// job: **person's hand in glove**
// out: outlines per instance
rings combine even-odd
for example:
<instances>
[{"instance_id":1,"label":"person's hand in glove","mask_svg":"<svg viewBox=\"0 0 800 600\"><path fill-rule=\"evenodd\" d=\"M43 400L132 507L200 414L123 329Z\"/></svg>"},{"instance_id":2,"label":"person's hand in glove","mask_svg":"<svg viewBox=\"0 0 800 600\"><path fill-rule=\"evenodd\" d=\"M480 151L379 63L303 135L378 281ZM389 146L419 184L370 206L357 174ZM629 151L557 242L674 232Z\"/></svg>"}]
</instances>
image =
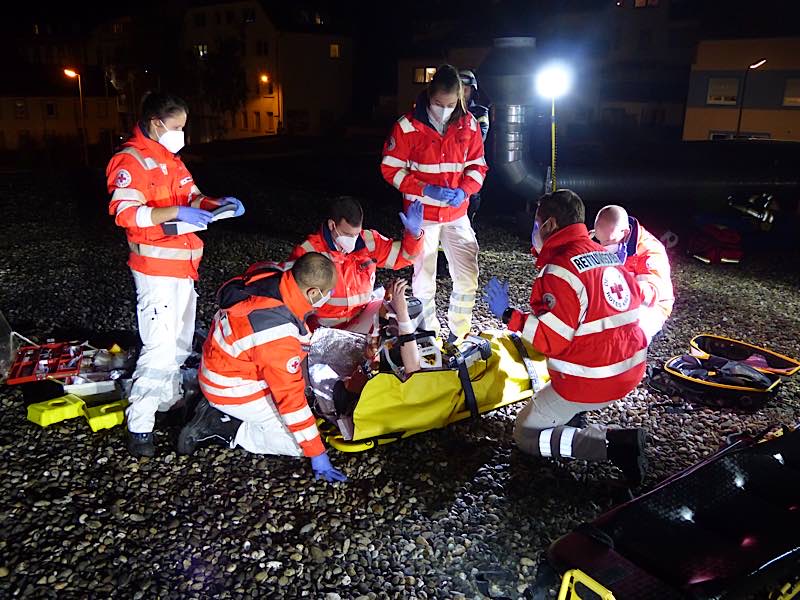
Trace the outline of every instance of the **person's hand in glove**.
<instances>
[{"instance_id":1,"label":"person's hand in glove","mask_svg":"<svg viewBox=\"0 0 800 600\"><path fill-rule=\"evenodd\" d=\"M213 214L210 212L202 209L189 206L178 206L177 219L198 227L205 227L213 218Z\"/></svg>"},{"instance_id":2,"label":"person's hand in glove","mask_svg":"<svg viewBox=\"0 0 800 600\"><path fill-rule=\"evenodd\" d=\"M415 200L408 208L406 213L399 213L400 219L404 227L413 237L418 238L421 234L422 230L423 212L423 206L420 200Z\"/></svg>"},{"instance_id":3,"label":"person's hand in glove","mask_svg":"<svg viewBox=\"0 0 800 600\"><path fill-rule=\"evenodd\" d=\"M465 201L466 195L463 189L459 188L451 189L453 194L452 198L447 203L452 207L457 208Z\"/></svg>"},{"instance_id":4,"label":"person's hand in glove","mask_svg":"<svg viewBox=\"0 0 800 600\"><path fill-rule=\"evenodd\" d=\"M235 210L234 217L238 217L244 214L245 210L244 206L240 200L234 197L224 197L219 200L220 206L230 205L234 205L236 207Z\"/></svg>"},{"instance_id":5,"label":"person's hand in glove","mask_svg":"<svg viewBox=\"0 0 800 600\"><path fill-rule=\"evenodd\" d=\"M449 203L454 196L454 191L450 188L429 184L423 188L423 195L433 199Z\"/></svg>"},{"instance_id":6,"label":"person's hand in glove","mask_svg":"<svg viewBox=\"0 0 800 600\"><path fill-rule=\"evenodd\" d=\"M501 319L509 304L508 292L509 290L509 283L500 281L494 276L483 289L485 294L483 298L487 303L492 314Z\"/></svg>"},{"instance_id":7,"label":"person's hand in glove","mask_svg":"<svg viewBox=\"0 0 800 600\"><path fill-rule=\"evenodd\" d=\"M348 481L347 477L341 472L333 467L326 452L324 452L317 456L311 457L311 463L312 469L315 475L315 479L319 479L321 478L329 482L334 482L339 481L344 482Z\"/></svg>"}]
</instances>

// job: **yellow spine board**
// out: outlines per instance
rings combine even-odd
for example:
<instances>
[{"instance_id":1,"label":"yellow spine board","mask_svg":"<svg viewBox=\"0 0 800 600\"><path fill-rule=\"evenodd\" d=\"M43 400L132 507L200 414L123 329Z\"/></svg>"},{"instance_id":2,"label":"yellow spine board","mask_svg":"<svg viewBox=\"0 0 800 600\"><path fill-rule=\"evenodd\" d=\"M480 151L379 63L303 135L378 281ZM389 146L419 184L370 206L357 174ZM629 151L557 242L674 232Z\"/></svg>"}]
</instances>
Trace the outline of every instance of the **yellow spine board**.
<instances>
[{"instance_id":1,"label":"yellow spine board","mask_svg":"<svg viewBox=\"0 0 800 600\"><path fill-rule=\"evenodd\" d=\"M557 600L582 600L575 589L577 583L581 584L587 588L601 600L616 600L611 591L606 588L588 575L578 569L575 569L565 572Z\"/></svg>"}]
</instances>

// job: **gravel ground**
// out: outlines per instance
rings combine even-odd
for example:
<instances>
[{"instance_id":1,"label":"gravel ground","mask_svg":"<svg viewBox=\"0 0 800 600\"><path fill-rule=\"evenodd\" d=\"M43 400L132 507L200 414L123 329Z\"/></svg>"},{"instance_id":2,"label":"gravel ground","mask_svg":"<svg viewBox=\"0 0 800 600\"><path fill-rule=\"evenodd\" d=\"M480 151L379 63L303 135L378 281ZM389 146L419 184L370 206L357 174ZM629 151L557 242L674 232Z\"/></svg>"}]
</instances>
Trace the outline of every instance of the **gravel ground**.
<instances>
[{"instance_id":1,"label":"gravel ground","mask_svg":"<svg viewBox=\"0 0 800 600\"><path fill-rule=\"evenodd\" d=\"M0 389L0 520L0 597L83 598L299 597L318 598L449 598L520 597L534 579L548 543L611 506L620 492L614 467L532 460L515 451L511 435L516 406L488 415L477 425L461 424L352 456L332 452L332 461L351 477L349 485L315 483L306 461L262 457L214 446L185 457L174 454L175 427L157 432L157 457L135 461L125 452L123 427L92 433L81 418L42 429L26 421L23 398L19 388ZM101 205L63 176L7 175L0 182L0 307L14 327L29 336L78 327L100 331L134 329L134 293L121 232L112 226ZM653 364L686 350L692 333L706 331L747 339L791 356L800 356L800 277L783 269L799 262L794 256L754 256L740 266L709 267L675 256L676 308L663 336L650 350ZM644 490L716 450L729 432L756 432L771 424L800 419L799 378L784 385L778 401L751 415L694 407L640 387L616 406L591 415L591 420L647 428L654 440L648 451L652 464ZM223 224L207 233L197 323L208 323L214 311L213 294L218 285L256 259L279 258L320 219L321 194L279 187L265 192L254 172L229 166L226 174L249 209L241 225ZM525 305L533 268L524 240L495 225L480 224L482 285L492 274L510 278L515 302ZM369 204L366 224L397 233L396 201ZM481 303L475 313L475 326L499 326ZM449 284L442 280L439 307L445 307ZM210 187L223 174L207 173Z\"/></svg>"}]
</instances>

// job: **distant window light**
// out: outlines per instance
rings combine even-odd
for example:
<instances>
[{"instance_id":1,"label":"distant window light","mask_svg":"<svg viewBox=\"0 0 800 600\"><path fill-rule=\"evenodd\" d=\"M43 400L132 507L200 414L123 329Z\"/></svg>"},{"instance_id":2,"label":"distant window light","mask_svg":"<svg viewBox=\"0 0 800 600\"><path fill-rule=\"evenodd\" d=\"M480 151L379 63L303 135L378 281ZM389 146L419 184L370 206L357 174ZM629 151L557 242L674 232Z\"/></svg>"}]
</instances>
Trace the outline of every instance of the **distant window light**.
<instances>
[{"instance_id":1,"label":"distant window light","mask_svg":"<svg viewBox=\"0 0 800 600\"><path fill-rule=\"evenodd\" d=\"M433 78L436 72L436 67L419 67L414 69L414 75L413 82L418 84L422 84L429 83Z\"/></svg>"},{"instance_id":2,"label":"distant window light","mask_svg":"<svg viewBox=\"0 0 800 600\"><path fill-rule=\"evenodd\" d=\"M47 119L53 119L57 118L57 108L55 102L45 102L45 114Z\"/></svg>"},{"instance_id":3,"label":"distant window light","mask_svg":"<svg viewBox=\"0 0 800 600\"><path fill-rule=\"evenodd\" d=\"M800 107L800 79L787 79L786 86L784 91L783 106Z\"/></svg>"},{"instance_id":4,"label":"distant window light","mask_svg":"<svg viewBox=\"0 0 800 600\"><path fill-rule=\"evenodd\" d=\"M27 101L23 99L18 99L14 101L15 110L15 119L19 119L21 120L28 119L28 112Z\"/></svg>"},{"instance_id":5,"label":"distant window light","mask_svg":"<svg viewBox=\"0 0 800 600\"><path fill-rule=\"evenodd\" d=\"M206 27L206 13L202 11L197 11L194 16L194 23L196 27Z\"/></svg>"},{"instance_id":6,"label":"distant window light","mask_svg":"<svg viewBox=\"0 0 800 600\"><path fill-rule=\"evenodd\" d=\"M208 45L204 43L199 44L194 44L194 53L197 57L201 58L205 58L208 54Z\"/></svg>"},{"instance_id":7,"label":"distant window light","mask_svg":"<svg viewBox=\"0 0 800 600\"><path fill-rule=\"evenodd\" d=\"M255 9L251 8L246 8L242 10L242 17L244 23L250 23L255 22L256 16Z\"/></svg>"},{"instance_id":8,"label":"distant window light","mask_svg":"<svg viewBox=\"0 0 800 600\"><path fill-rule=\"evenodd\" d=\"M336 43L331 43L329 46L329 55L331 59L337 59L341 58L341 48L340 44Z\"/></svg>"},{"instance_id":9,"label":"distant window light","mask_svg":"<svg viewBox=\"0 0 800 600\"><path fill-rule=\"evenodd\" d=\"M647 6L647 0L634 0L634 7L637 8L642 8Z\"/></svg>"},{"instance_id":10,"label":"distant window light","mask_svg":"<svg viewBox=\"0 0 800 600\"><path fill-rule=\"evenodd\" d=\"M112 26L112 33L117 34L119 34L123 32L123 25L120 23L113 23Z\"/></svg>"},{"instance_id":11,"label":"distant window light","mask_svg":"<svg viewBox=\"0 0 800 600\"><path fill-rule=\"evenodd\" d=\"M736 105L738 101L738 94L739 80L736 78L710 78L709 81L707 95L707 104L718 105Z\"/></svg>"},{"instance_id":12,"label":"distant window light","mask_svg":"<svg viewBox=\"0 0 800 600\"><path fill-rule=\"evenodd\" d=\"M319 26L324 25L324 20L321 14L317 12L316 14L315 12L315 18L314 20L315 24Z\"/></svg>"},{"instance_id":13,"label":"distant window light","mask_svg":"<svg viewBox=\"0 0 800 600\"><path fill-rule=\"evenodd\" d=\"M39 35L40 33L40 29L38 24L34 24L33 27L33 31L34 35Z\"/></svg>"}]
</instances>

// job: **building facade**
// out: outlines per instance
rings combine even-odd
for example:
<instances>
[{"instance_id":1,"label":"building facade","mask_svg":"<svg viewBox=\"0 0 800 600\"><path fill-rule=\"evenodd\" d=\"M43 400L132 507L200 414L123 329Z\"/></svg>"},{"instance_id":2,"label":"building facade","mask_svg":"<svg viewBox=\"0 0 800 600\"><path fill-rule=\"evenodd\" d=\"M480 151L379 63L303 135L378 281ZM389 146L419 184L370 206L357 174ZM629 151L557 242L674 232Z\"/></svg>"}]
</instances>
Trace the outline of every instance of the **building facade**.
<instances>
[{"instance_id":1,"label":"building facade","mask_svg":"<svg viewBox=\"0 0 800 600\"><path fill-rule=\"evenodd\" d=\"M698 46L696 60L692 67L683 134L683 140L727 139L737 137L800 141L800 38L784 38L713 40L702 41Z\"/></svg>"}]
</instances>

